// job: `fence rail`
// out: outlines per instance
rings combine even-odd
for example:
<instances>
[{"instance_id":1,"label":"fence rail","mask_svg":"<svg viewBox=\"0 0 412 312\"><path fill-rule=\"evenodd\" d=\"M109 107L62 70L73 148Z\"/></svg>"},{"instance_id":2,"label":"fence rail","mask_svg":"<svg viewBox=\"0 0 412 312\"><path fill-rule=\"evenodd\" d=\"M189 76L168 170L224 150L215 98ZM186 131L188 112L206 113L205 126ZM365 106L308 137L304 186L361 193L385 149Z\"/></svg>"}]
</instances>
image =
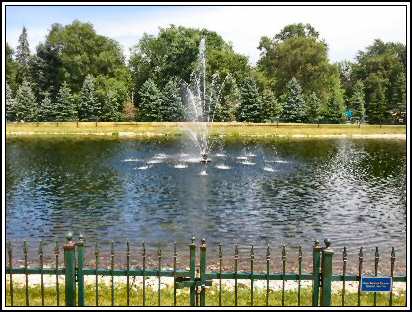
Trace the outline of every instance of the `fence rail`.
<instances>
[{"instance_id":1,"label":"fence rail","mask_svg":"<svg viewBox=\"0 0 412 312\"><path fill-rule=\"evenodd\" d=\"M346 292L346 282L353 281L358 282L357 305L361 306L361 278L363 274L363 263L364 259L363 248L360 248L358 274L352 275L346 273L347 259L347 251L345 246L342 253L343 266L341 274L333 274L333 259L334 253L327 239L323 247L316 240L312 248L312 273L302 272L302 248L298 246L298 263L297 272L293 273L287 272L287 252L285 244L281 249L281 256L282 272L271 272L271 249L267 245L266 252L266 272L255 272L255 251L252 245L249 253L250 271L239 271L239 247L235 244L233 259L233 272L223 271L222 261L223 257L222 245L219 243L218 260L218 271L207 271L207 247L205 239L201 240L199 248L199 266L197 263L195 237L189 245L189 269L183 270L177 268L177 261L176 242L173 249L173 269L162 268L162 262L163 258L161 249L157 249L157 269L147 268L147 256L145 243L142 244L141 268L130 268L130 243L126 241L126 268L120 269L115 269L115 254L113 241L110 247L110 269L100 268L100 254L97 242L94 249L95 263L94 268L84 267L84 239L81 234L77 242L73 241L73 235L68 233L64 247L64 266L60 267L60 253L58 243L54 246L54 268L44 268L43 242L39 246L39 267L33 268L28 268L28 247L25 241L23 247L24 267L13 267L13 252L11 244L7 244L8 264L5 271L9 276L8 294L10 299L10 306L14 306L14 287L13 276L22 273L25 277L24 289L25 305L30 307L29 284L28 276L32 274L40 274L40 289L41 305L45 306L45 298L44 275L55 275L55 283L56 305L60 306L60 291L59 276L64 276L65 306L85 306L85 276L95 276L95 306L99 306L99 276L110 276L110 302L113 307L115 303L115 277L126 277L126 305L130 306L131 290L130 277L142 277L142 306L146 306L147 296L146 277L157 277L157 306L162 304L161 289L161 277L173 277L173 306L177 305L177 289L189 288L189 306L206 306L207 288L212 285L213 280L217 280L218 298L218 305L222 307L222 280L234 280L234 305L238 306L239 285L238 280L246 279L250 281L249 295L251 307L255 304L254 281L266 281L265 305L269 307L270 297L270 281L282 281L280 306L285 306L285 285L287 281L297 281L297 306L301 306L302 281L312 281L311 295L311 306L330 306L332 302L332 282L342 282L341 306L345 306ZM393 282L406 282L406 276L394 276L394 271L396 258L394 248L392 248L390 260L390 276ZM380 261L380 255L377 247L374 256L374 276L378 276ZM388 298L388 305L393 306L393 293L391 288ZM377 293L373 292L373 305L377 306Z\"/></svg>"}]
</instances>

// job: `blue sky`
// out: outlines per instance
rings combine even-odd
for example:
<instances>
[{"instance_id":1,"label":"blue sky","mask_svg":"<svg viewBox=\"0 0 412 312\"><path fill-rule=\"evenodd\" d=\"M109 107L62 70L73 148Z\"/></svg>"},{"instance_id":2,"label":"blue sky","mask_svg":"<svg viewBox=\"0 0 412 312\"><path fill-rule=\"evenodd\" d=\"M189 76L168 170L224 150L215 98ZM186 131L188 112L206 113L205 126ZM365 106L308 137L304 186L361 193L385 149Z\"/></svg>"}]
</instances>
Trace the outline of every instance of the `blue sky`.
<instances>
[{"instance_id":1,"label":"blue sky","mask_svg":"<svg viewBox=\"0 0 412 312\"><path fill-rule=\"evenodd\" d=\"M91 22L99 34L108 36L118 41L121 45L125 54L129 55L129 48L136 44L143 33L156 34L159 27L166 27L171 24L200 28L204 27L217 32L222 35L225 40L232 42L236 51L249 57L251 64L255 63L259 57L258 45L260 37L264 35L272 37L287 24L300 22L312 24L320 33L321 38L325 39L329 46L329 55L332 61L340 61L346 59L353 59L358 51L371 44L375 38L380 38L385 41L397 41L405 43L406 31L406 7L386 7L378 6L372 7L352 6L348 7L334 6L330 7L298 6L245 7L239 6L90 6L6 6L6 39L12 47L16 46L18 37L24 24L28 30L29 42L33 52L38 42L43 41L51 25L57 22L64 25L70 23L75 19L85 22Z\"/></svg>"}]
</instances>

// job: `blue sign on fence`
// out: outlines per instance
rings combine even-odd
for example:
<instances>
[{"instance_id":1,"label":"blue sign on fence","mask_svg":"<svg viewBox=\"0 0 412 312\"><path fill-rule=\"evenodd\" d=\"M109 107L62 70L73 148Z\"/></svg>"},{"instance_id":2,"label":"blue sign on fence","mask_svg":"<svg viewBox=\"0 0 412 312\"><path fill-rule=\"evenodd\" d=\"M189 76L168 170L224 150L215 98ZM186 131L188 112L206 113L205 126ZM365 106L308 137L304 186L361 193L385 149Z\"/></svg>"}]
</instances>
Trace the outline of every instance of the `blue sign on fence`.
<instances>
[{"instance_id":1,"label":"blue sign on fence","mask_svg":"<svg viewBox=\"0 0 412 312\"><path fill-rule=\"evenodd\" d=\"M362 276L361 279L361 291L366 292L388 292L392 290L392 277L370 277Z\"/></svg>"}]
</instances>

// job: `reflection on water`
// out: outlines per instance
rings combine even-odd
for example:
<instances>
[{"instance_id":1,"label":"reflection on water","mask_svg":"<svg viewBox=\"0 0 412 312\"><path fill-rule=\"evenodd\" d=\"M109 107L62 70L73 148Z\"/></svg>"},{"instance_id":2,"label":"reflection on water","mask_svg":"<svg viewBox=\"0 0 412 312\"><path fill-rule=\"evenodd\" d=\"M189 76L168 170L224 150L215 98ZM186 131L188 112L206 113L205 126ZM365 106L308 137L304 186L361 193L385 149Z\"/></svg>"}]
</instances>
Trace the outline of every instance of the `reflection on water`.
<instances>
[{"instance_id":1,"label":"reflection on water","mask_svg":"<svg viewBox=\"0 0 412 312\"><path fill-rule=\"evenodd\" d=\"M32 241L62 239L67 231L82 232L89 242L114 240L121 243L127 239L162 245L175 241L184 248L192 235L206 238L210 246L220 242L231 246L236 242L245 245L263 246L268 243L278 245L283 242L292 247L299 243L309 249L314 239L329 238L337 248L347 244L353 251L360 246L388 248L395 245L400 257L405 254L406 208L406 148L405 141L351 140L281 141L254 145L248 148L253 157L245 156L243 144L226 144L223 154L211 155L212 163L207 168L207 175L199 176L204 167L193 161L194 155L184 154L184 147L178 142L154 142L105 140L39 139L8 139L6 154L6 194L7 240L19 243L25 239ZM173 154L182 160L182 152L186 162L167 161Z\"/></svg>"}]
</instances>

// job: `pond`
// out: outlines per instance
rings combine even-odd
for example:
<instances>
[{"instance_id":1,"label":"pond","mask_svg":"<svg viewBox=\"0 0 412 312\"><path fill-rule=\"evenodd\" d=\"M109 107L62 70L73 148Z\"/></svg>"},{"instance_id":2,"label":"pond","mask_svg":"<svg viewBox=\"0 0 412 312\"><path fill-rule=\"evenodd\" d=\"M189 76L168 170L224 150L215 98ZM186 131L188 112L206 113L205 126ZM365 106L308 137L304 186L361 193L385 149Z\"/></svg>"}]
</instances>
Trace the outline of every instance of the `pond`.
<instances>
[{"instance_id":1,"label":"pond","mask_svg":"<svg viewBox=\"0 0 412 312\"><path fill-rule=\"evenodd\" d=\"M110 240L123 245L126 239L138 243L144 240L150 246L170 246L176 240L179 249L185 250L192 236L206 238L209 246L215 246L220 242L232 248L235 242L247 247L253 244L262 249L268 244L277 247L284 243L294 249L300 243L308 252L315 239L329 238L337 251L345 244L354 255L362 245L372 250L376 245L387 254L393 245L401 262L405 256L406 240L406 143L402 140L361 140L337 139L305 140L225 141L211 154L206 175L199 175L204 166L192 159L184 140L174 139L128 140L122 139L26 138L8 138L6 146L6 239L19 246L24 239L35 246L41 239L51 244L55 238L63 242L65 233L70 230L77 236L80 231L91 245L97 240L105 247Z\"/></svg>"}]
</instances>

